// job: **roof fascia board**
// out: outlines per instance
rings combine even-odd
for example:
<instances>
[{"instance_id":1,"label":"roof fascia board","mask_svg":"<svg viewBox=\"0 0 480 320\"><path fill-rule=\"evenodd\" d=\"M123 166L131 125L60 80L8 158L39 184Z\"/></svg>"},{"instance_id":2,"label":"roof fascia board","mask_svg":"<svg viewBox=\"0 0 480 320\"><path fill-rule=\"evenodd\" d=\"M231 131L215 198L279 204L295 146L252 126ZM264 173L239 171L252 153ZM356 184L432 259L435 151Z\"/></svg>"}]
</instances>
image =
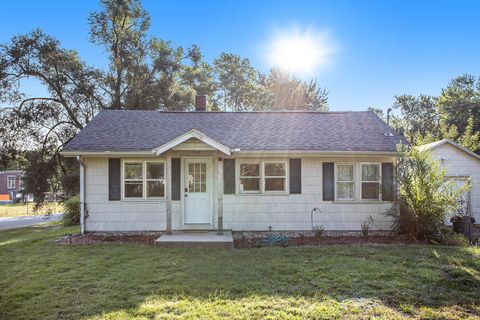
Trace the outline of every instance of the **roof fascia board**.
<instances>
[{"instance_id":1,"label":"roof fascia board","mask_svg":"<svg viewBox=\"0 0 480 320\"><path fill-rule=\"evenodd\" d=\"M172 140L158 147L153 149L152 152L159 155L188 140L192 138L195 138L216 149L228 155L232 154L229 148L209 137L197 130L193 129L183 134Z\"/></svg>"},{"instance_id":2,"label":"roof fascia board","mask_svg":"<svg viewBox=\"0 0 480 320\"><path fill-rule=\"evenodd\" d=\"M328 156L332 155L339 156L358 156L362 155L369 156L396 156L398 152L378 151L328 151L306 150L241 150L232 152L232 155L293 155L316 156Z\"/></svg>"},{"instance_id":3,"label":"roof fascia board","mask_svg":"<svg viewBox=\"0 0 480 320\"><path fill-rule=\"evenodd\" d=\"M155 156L150 150L146 150L144 151L64 151L60 152L61 155L67 157L76 157L77 155L84 156L102 156L106 157L111 156L148 156L150 157Z\"/></svg>"}]
</instances>

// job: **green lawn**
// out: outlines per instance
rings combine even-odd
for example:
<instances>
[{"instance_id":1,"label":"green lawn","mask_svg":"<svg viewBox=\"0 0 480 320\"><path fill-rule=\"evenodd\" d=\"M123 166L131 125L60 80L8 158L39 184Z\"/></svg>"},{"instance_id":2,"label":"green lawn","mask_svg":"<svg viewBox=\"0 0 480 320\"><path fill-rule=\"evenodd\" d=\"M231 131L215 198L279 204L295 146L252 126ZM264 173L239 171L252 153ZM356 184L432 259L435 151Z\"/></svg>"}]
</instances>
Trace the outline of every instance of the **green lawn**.
<instances>
[{"instance_id":1,"label":"green lawn","mask_svg":"<svg viewBox=\"0 0 480 320\"><path fill-rule=\"evenodd\" d=\"M48 202L41 207L37 210L34 210L34 203L18 204L10 204L0 205L0 218L5 217L30 216L35 215L42 215L48 212L53 213L63 212L64 208L63 209L63 204L56 202Z\"/></svg>"},{"instance_id":2,"label":"green lawn","mask_svg":"<svg viewBox=\"0 0 480 320\"><path fill-rule=\"evenodd\" d=\"M446 319L480 318L480 249L411 245L353 245L225 250L179 249L157 249L140 245L96 245L58 246L51 241L64 234L77 232L77 228L66 228L55 225L0 231L0 319L212 319L216 318L239 319L292 319L373 318L384 319L410 317L415 318Z\"/></svg>"}]
</instances>

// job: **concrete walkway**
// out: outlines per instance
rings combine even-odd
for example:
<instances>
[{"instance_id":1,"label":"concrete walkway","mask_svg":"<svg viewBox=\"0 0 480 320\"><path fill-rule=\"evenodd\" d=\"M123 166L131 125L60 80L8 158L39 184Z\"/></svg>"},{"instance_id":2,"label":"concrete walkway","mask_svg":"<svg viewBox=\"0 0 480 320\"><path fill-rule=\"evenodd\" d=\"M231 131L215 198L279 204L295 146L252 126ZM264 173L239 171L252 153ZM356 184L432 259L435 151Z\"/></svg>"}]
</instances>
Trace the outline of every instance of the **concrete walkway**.
<instances>
[{"instance_id":1,"label":"concrete walkway","mask_svg":"<svg viewBox=\"0 0 480 320\"><path fill-rule=\"evenodd\" d=\"M204 247L227 248L233 248L233 239L232 235L230 231L225 231L222 235L218 235L216 231L211 231L209 232L176 232L170 235L164 234L159 238L155 242L155 247Z\"/></svg>"},{"instance_id":2,"label":"concrete walkway","mask_svg":"<svg viewBox=\"0 0 480 320\"><path fill-rule=\"evenodd\" d=\"M34 225L36 224L61 220L63 213L56 213L51 215L49 219L46 219L44 215L32 216L24 216L16 217L0 218L0 230L7 229L23 227Z\"/></svg>"}]
</instances>

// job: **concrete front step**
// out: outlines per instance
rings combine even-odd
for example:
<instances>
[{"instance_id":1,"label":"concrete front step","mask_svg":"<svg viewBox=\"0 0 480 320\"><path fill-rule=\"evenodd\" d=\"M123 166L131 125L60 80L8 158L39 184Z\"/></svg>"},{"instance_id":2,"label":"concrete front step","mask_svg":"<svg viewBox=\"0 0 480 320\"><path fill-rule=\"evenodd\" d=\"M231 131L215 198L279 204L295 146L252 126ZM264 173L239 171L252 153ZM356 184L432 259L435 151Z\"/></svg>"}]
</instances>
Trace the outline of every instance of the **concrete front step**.
<instances>
[{"instance_id":1,"label":"concrete front step","mask_svg":"<svg viewBox=\"0 0 480 320\"><path fill-rule=\"evenodd\" d=\"M198 248L202 247L209 248L225 248L229 249L233 248L233 239L232 235L230 231L225 231L222 235L218 235L216 231L212 231L208 232L175 232L171 234L164 234L159 238L155 240L155 247L159 247L163 248L168 247L187 247Z\"/></svg>"}]
</instances>

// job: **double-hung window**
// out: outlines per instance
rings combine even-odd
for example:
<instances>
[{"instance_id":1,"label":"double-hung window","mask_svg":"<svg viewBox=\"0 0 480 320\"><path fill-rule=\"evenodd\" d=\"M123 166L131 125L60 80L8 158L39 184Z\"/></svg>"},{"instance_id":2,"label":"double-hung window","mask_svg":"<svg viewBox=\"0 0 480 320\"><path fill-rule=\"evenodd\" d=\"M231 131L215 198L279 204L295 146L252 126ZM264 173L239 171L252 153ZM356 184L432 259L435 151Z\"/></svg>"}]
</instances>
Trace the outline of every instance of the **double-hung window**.
<instances>
[{"instance_id":1,"label":"double-hung window","mask_svg":"<svg viewBox=\"0 0 480 320\"><path fill-rule=\"evenodd\" d=\"M379 162L372 164L361 164L361 196L362 200L380 200L380 187L381 183L380 166Z\"/></svg>"},{"instance_id":2,"label":"double-hung window","mask_svg":"<svg viewBox=\"0 0 480 320\"><path fill-rule=\"evenodd\" d=\"M260 193L260 163L240 163L240 192L247 193Z\"/></svg>"},{"instance_id":3,"label":"double-hung window","mask_svg":"<svg viewBox=\"0 0 480 320\"><path fill-rule=\"evenodd\" d=\"M165 194L164 167L164 163L157 161L125 161L123 171L123 190L125 199L135 199L158 198L163 198Z\"/></svg>"},{"instance_id":4,"label":"double-hung window","mask_svg":"<svg viewBox=\"0 0 480 320\"><path fill-rule=\"evenodd\" d=\"M336 200L355 200L355 168L354 164L337 164L336 169Z\"/></svg>"},{"instance_id":5,"label":"double-hung window","mask_svg":"<svg viewBox=\"0 0 480 320\"><path fill-rule=\"evenodd\" d=\"M264 162L264 188L265 192L286 192L286 162L272 162Z\"/></svg>"},{"instance_id":6,"label":"double-hung window","mask_svg":"<svg viewBox=\"0 0 480 320\"><path fill-rule=\"evenodd\" d=\"M242 160L239 165L239 193L276 193L287 192L287 161L269 160Z\"/></svg>"},{"instance_id":7,"label":"double-hung window","mask_svg":"<svg viewBox=\"0 0 480 320\"><path fill-rule=\"evenodd\" d=\"M7 189L15 189L16 184L16 180L15 176L7 176Z\"/></svg>"}]
</instances>

